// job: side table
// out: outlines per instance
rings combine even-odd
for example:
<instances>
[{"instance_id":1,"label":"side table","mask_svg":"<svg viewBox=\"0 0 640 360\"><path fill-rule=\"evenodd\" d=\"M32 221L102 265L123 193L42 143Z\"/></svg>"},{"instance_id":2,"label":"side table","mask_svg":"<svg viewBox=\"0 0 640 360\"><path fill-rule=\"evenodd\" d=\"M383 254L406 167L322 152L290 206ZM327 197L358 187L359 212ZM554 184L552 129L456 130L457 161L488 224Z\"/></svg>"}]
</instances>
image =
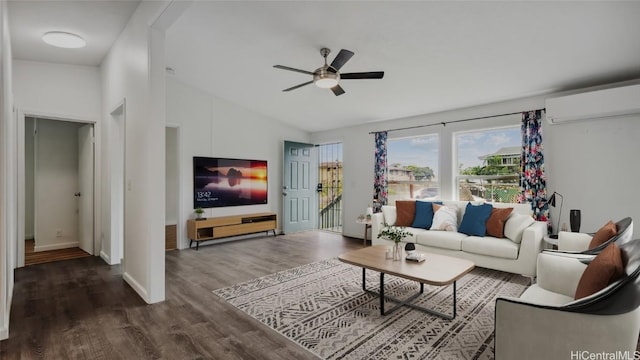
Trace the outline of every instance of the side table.
<instances>
[{"instance_id":1,"label":"side table","mask_svg":"<svg viewBox=\"0 0 640 360\"><path fill-rule=\"evenodd\" d=\"M372 225L371 224L371 219L362 218L358 218L355 223L364 224L365 226L363 241L363 247L366 247L367 237L367 233L370 228L371 230Z\"/></svg>"},{"instance_id":2,"label":"side table","mask_svg":"<svg viewBox=\"0 0 640 360\"><path fill-rule=\"evenodd\" d=\"M557 249L558 243L558 235L546 235L543 237L543 241L550 245L551 245L552 249Z\"/></svg>"}]
</instances>

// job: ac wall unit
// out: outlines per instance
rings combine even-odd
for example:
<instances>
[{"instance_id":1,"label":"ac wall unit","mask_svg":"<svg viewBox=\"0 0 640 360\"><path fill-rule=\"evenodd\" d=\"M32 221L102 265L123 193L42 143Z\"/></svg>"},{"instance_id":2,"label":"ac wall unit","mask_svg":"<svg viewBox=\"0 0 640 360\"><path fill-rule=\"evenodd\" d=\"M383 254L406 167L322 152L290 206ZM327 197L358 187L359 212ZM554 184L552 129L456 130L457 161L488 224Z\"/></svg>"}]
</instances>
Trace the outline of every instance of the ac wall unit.
<instances>
[{"instance_id":1,"label":"ac wall unit","mask_svg":"<svg viewBox=\"0 0 640 360\"><path fill-rule=\"evenodd\" d=\"M553 98L545 99L546 117L550 124L558 124L577 120L607 118L635 114L640 114L640 84L636 85L600 90Z\"/></svg>"}]
</instances>

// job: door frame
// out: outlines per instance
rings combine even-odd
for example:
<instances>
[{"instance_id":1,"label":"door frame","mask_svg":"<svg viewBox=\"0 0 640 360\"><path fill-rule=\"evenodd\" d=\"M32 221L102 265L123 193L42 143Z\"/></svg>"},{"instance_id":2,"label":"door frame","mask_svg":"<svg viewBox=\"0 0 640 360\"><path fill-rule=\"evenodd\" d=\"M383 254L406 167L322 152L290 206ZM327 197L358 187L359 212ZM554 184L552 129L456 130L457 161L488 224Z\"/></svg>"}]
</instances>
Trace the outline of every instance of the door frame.
<instances>
[{"instance_id":1,"label":"door frame","mask_svg":"<svg viewBox=\"0 0 640 360\"><path fill-rule=\"evenodd\" d=\"M17 219L18 217L16 264L17 267L24 267L25 257L25 201L25 138L25 118L29 117L88 124L92 124L94 128L94 189L100 189L100 174L101 164L99 155L101 148L99 121L86 118L82 118L71 115L54 114L38 111L34 111L26 109L17 109L17 129L18 137L17 142L18 174L18 210ZM97 255L100 248L100 238L99 234L100 224L99 210L101 207L100 196L96 196L97 191L94 191L93 200L94 207L93 222L94 227L93 230L94 238L93 255Z\"/></svg>"},{"instance_id":2,"label":"door frame","mask_svg":"<svg viewBox=\"0 0 640 360\"><path fill-rule=\"evenodd\" d=\"M86 248L91 247L91 252L95 253L95 241L87 241L91 235L87 233L85 225L90 224L92 230L94 227L94 211L93 202L96 190L94 187L95 169L95 152L94 145L95 141L94 128L94 124L85 124L77 128L76 135L78 139L78 199L78 247L87 253ZM87 203L87 193L90 193L90 203ZM90 211L90 216L85 215ZM91 156L86 156L89 152Z\"/></svg>"},{"instance_id":3,"label":"door frame","mask_svg":"<svg viewBox=\"0 0 640 360\"><path fill-rule=\"evenodd\" d=\"M108 147L109 168L107 172L108 176L107 182L109 190L108 208L109 207L107 223L110 249L101 249L100 256L105 262L110 265L120 264L125 262L125 204L126 198L125 194L126 182L126 99L122 99L109 113L108 128ZM118 162L114 159L114 155L118 155Z\"/></svg>"},{"instance_id":4,"label":"door frame","mask_svg":"<svg viewBox=\"0 0 640 360\"><path fill-rule=\"evenodd\" d=\"M184 249L188 247L188 241L184 227L185 222L183 211L183 201L184 197L183 186L183 176L181 176L180 170L182 166L182 129L180 124L170 123L165 124L165 128L171 128L176 130L176 151L178 174L176 174L178 187L177 192L178 199L177 200L177 216L176 233L177 231L176 248L179 250ZM166 205L166 198L165 200L165 207Z\"/></svg>"}]
</instances>

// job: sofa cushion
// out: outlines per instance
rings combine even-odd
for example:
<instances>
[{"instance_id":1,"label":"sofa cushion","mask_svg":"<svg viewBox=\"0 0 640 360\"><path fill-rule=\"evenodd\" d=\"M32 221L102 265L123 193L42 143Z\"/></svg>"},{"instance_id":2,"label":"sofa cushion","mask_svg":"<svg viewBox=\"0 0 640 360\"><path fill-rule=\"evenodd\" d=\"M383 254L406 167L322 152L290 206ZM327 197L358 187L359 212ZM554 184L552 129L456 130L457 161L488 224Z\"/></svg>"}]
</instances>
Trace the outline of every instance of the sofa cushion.
<instances>
[{"instance_id":1,"label":"sofa cushion","mask_svg":"<svg viewBox=\"0 0 640 360\"><path fill-rule=\"evenodd\" d=\"M588 249L592 249L597 247L605 243L609 239L617 234L617 229L615 224L610 220L594 234L589 244Z\"/></svg>"},{"instance_id":2,"label":"sofa cushion","mask_svg":"<svg viewBox=\"0 0 640 360\"><path fill-rule=\"evenodd\" d=\"M382 213L384 218L384 223L391 226L391 225L395 225L397 216L396 213L396 208L395 206L383 205L381 208Z\"/></svg>"},{"instance_id":3,"label":"sofa cushion","mask_svg":"<svg viewBox=\"0 0 640 360\"><path fill-rule=\"evenodd\" d=\"M430 230L457 231L457 208L438 204L434 203L433 205L432 203L434 215L432 225Z\"/></svg>"},{"instance_id":4,"label":"sofa cushion","mask_svg":"<svg viewBox=\"0 0 640 360\"><path fill-rule=\"evenodd\" d=\"M415 216L413 222L411 226L417 228L430 229L434 215L432 207L433 202L423 201L417 200L415 203ZM436 202L436 204L441 204L440 202Z\"/></svg>"},{"instance_id":5,"label":"sofa cushion","mask_svg":"<svg viewBox=\"0 0 640 360\"><path fill-rule=\"evenodd\" d=\"M465 209L464 215L459 227L458 231L465 234L475 236L484 236L486 233L486 223L490 216L493 208L491 204L487 204L475 205L468 203Z\"/></svg>"},{"instance_id":6,"label":"sofa cushion","mask_svg":"<svg viewBox=\"0 0 640 360\"><path fill-rule=\"evenodd\" d=\"M396 216L397 214L395 225L398 226L412 226L413 221L415 216L416 209L416 205L414 200L396 200Z\"/></svg>"},{"instance_id":7,"label":"sofa cushion","mask_svg":"<svg viewBox=\"0 0 640 360\"><path fill-rule=\"evenodd\" d=\"M507 219L512 212L514 208L493 208L490 216L486 224L486 234L498 238L504 238L504 227Z\"/></svg>"},{"instance_id":8,"label":"sofa cushion","mask_svg":"<svg viewBox=\"0 0 640 360\"><path fill-rule=\"evenodd\" d=\"M502 239L488 236L486 237L469 236L461 240L461 250L465 252L507 259L517 259L518 257L519 245L507 239Z\"/></svg>"},{"instance_id":9,"label":"sofa cushion","mask_svg":"<svg viewBox=\"0 0 640 360\"><path fill-rule=\"evenodd\" d=\"M621 277L625 274L620 248L615 243L611 243L592 260L584 271L576 289L575 299L579 299L593 294L603 289Z\"/></svg>"},{"instance_id":10,"label":"sofa cushion","mask_svg":"<svg viewBox=\"0 0 640 360\"><path fill-rule=\"evenodd\" d=\"M424 230L426 231L417 234L416 239L416 243L422 245L440 248L461 251L461 241L468 236L458 232L438 231Z\"/></svg>"},{"instance_id":11,"label":"sofa cushion","mask_svg":"<svg viewBox=\"0 0 640 360\"><path fill-rule=\"evenodd\" d=\"M417 243L417 238L423 234L428 234L430 230L417 228L408 227L406 230L412 233L412 236L408 236L403 239L404 244L405 243L409 243L409 242L413 243Z\"/></svg>"},{"instance_id":12,"label":"sofa cushion","mask_svg":"<svg viewBox=\"0 0 640 360\"><path fill-rule=\"evenodd\" d=\"M506 237L515 243L519 244L522 240L522 235L525 229L536 221L529 215L519 214L511 214L505 223L504 234Z\"/></svg>"}]
</instances>

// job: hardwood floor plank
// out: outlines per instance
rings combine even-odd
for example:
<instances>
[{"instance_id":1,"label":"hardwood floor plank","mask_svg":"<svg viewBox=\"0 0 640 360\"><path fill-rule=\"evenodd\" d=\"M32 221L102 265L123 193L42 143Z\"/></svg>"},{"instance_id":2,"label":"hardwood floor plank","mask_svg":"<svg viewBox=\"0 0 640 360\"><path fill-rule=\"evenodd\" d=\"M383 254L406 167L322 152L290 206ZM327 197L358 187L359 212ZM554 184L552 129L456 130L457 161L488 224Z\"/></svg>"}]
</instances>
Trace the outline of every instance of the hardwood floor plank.
<instances>
[{"instance_id":1,"label":"hardwood floor plank","mask_svg":"<svg viewBox=\"0 0 640 360\"><path fill-rule=\"evenodd\" d=\"M9 339L0 342L0 359L130 359L134 358L155 359L318 359L314 355L212 294L213 290L323 259L334 257L348 250L361 248L361 240L346 238L339 235L319 231L289 235L261 237L200 247L200 251L188 250L165 252L166 301L148 306L122 279L121 265L109 266L97 257L90 256L77 259L30 266L16 270Z\"/></svg>"},{"instance_id":2,"label":"hardwood floor plank","mask_svg":"<svg viewBox=\"0 0 640 360\"><path fill-rule=\"evenodd\" d=\"M73 259L92 256L78 247L46 251L35 252L35 242L32 238L25 240L25 266Z\"/></svg>"}]
</instances>

